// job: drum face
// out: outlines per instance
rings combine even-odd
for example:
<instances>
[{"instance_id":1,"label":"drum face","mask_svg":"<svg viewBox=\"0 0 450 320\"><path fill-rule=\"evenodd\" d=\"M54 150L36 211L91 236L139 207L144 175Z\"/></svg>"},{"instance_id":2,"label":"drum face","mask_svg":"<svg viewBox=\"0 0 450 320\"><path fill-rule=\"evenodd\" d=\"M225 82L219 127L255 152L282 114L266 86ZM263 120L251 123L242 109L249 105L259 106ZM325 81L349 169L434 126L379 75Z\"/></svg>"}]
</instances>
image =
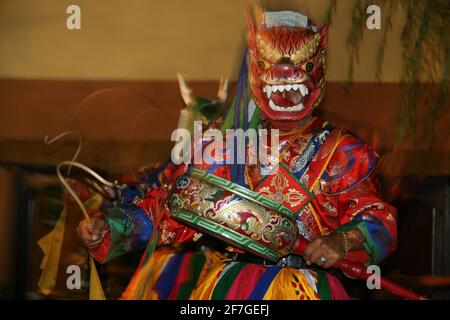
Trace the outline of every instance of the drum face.
<instances>
[{"instance_id":1,"label":"drum face","mask_svg":"<svg viewBox=\"0 0 450 320\"><path fill-rule=\"evenodd\" d=\"M278 212L258 203L257 199L252 199L251 195L239 192L240 188L225 180L216 183L217 176L212 183L190 172L178 179L169 199L169 205L172 217L185 223L201 232L207 233L232 245L268 260L276 262L282 257L289 254L298 236L298 231L295 218Z\"/></svg>"}]
</instances>

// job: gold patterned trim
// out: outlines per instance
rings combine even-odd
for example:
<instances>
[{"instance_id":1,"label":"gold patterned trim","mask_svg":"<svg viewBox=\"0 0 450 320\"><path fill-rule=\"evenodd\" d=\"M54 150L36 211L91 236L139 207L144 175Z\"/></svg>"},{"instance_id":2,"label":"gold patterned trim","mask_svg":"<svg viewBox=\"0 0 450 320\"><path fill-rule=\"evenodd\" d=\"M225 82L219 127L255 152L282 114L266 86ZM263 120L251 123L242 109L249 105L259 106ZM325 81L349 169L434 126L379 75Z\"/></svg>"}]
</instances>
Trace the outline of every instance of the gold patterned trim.
<instances>
[{"instance_id":1,"label":"gold patterned trim","mask_svg":"<svg viewBox=\"0 0 450 320\"><path fill-rule=\"evenodd\" d=\"M321 176L326 169L337 147L343 139L341 131L337 128L334 132L338 133L337 141L329 154L328 158L325 162L325 163L320 172L317 176L315 181L311 184L310 192L313 193L315 188L317 185ZM310 209L313 216L319 228L321 235L324 235L323 227L321 224L316 212L311 203L308 203L308 208Z\"/></svg>"}]
</instances>

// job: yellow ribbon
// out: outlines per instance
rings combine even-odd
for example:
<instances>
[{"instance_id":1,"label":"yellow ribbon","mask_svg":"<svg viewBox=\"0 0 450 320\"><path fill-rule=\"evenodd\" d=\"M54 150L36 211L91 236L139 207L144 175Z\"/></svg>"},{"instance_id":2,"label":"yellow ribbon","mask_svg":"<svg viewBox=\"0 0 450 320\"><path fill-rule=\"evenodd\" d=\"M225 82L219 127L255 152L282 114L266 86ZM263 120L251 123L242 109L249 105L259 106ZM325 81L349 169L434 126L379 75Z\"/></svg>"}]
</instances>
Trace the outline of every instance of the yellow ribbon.
<instances>
[{"instance_id":1,"label":"yellow ribbon","mask_svg":"<svg viewBox=\"0 0 450 320\"><path fill-rule=\"evenodd\" d=\"M44 257L41 263L40 267L43 271L39 280L38 286L45 295L47 295L55 288L57 273L58 271L62 245L64 234L66 219L66 209L65 206L53 230L37 242L39 246L44 252Z\"/></svg>"},{"instance_id":2,"label":"yellow ribbon","mask_svg":"<svg viewBox=\"0 0 450 320\"><path fill-rule=\"evenodd\" d=\"M89 299L92 300L106 300L106 296L105 296L97 270L95 264L94 260L91 256L90 259L90 284Z\"/></svg>"}]
</instances>

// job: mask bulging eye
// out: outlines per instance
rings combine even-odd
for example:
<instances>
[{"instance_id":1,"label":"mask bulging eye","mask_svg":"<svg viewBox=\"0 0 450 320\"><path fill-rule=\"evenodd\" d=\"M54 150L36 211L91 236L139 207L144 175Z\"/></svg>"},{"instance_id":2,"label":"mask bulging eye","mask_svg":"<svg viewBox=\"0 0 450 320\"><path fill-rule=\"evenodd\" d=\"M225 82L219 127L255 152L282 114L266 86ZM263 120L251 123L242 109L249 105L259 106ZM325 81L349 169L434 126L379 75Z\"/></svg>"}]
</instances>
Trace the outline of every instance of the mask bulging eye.
<instances>
[{"instance_id":1,"label":"mask bulging eye","mask_svg":"<svg viewBox=\"0 0 450 320\"><path fill-rule=\"evenodd\" d=\"M308 72L312 72L314 69L314 63L310 62L308 62L304 64L304 70Z\"/></svg>"},{"instance_id":2,"label":"mask bulging eye","mask_svg":"<svg viewBox=\"0 0 450 320\"><path fill-rule=\"evenodd\" d=\"M261 70L259 71L263 71L267 69L268 67L267 63L265 61L261 60L259 60L257 64L259 69Z\"/></svg>"}]
</instances>

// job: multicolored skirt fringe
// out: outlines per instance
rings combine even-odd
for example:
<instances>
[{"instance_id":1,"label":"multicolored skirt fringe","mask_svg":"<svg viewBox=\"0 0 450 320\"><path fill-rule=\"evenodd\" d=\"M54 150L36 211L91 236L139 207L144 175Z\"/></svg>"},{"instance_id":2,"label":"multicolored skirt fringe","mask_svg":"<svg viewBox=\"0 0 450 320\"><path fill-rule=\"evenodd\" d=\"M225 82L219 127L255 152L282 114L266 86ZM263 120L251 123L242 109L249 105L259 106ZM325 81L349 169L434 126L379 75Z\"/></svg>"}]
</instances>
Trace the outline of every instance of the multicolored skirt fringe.
<instances>
[{"instance_id":1,"label":"multicolored skirt fringe","mask_svg":"<svg viewBox=\"0 0 450 320\"><path fill-rule=\"evenodd\" d=\"M308 269L301 269L285 268L275 265L270 266L227 260L225 255L215 252L192 252L178 253L170 249L164 248L155 250L153 255L136 273L121 299L133 299L172 300L177 299L188 300L306 300L329 300L333 299L340 300L349 298L339 281L333 276L321 270L315 271Z\"/></svg>"}]
</instances>

